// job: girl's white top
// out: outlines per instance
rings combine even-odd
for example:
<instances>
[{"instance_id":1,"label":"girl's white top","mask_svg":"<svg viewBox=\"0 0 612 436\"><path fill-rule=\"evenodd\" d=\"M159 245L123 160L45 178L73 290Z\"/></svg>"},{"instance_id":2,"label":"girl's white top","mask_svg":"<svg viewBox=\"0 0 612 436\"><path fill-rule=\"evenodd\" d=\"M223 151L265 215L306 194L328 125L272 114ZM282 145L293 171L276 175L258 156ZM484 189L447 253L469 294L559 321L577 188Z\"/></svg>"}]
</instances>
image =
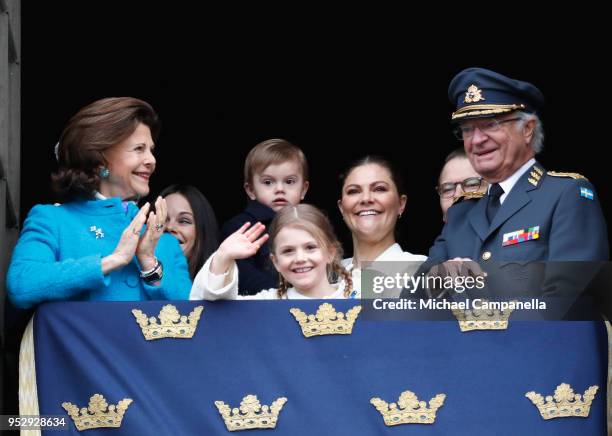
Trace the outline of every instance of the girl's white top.
<instances>
[{"instance_id":1,"label":"girl's white top","mask_svg":"<svg viewBox=\"0 0 612 436\"><path fill-rule=\"evenodd\" d=\"M210 271L210 266L216 251L207 260L194 279L192 288L190 294L190 300L231 300L235 299L246 300L263 300L278 299L278 293L276 288L261 291L255 295L243 296L238 295L238 268L235 262L226 273L219 275L215 274ZM323 298L332 299L344 299L345 282L342 280L332 286L336 289L333 293ZM293 286L287 289L286 299L311 299L311 297L306 296L297 291ZM357 292L352 292L349 298L359 298L360 296ZM223 285L229 273L230 279L229 284Z\"/></svg>"}]
</instances>

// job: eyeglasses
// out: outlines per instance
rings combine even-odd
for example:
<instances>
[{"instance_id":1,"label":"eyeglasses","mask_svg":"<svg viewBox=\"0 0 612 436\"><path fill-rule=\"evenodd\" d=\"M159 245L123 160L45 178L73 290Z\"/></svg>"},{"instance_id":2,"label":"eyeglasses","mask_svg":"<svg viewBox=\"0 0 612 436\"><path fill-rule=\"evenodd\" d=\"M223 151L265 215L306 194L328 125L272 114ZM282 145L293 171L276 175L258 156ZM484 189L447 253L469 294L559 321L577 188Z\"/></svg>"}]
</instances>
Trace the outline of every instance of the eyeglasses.
<instances>
[{"instance_id":1,"label":"eyeglasses","mask_svg":"<svg viewBox=\"0 0 612 436\"><path fill-rule=\"evenodd\" d=\"M482 177L472 177L462 180L464 181L456 182L443 183L435 188L441 198L452 198L456 190L457 185L461 185L463 192L476 192L481 188L483 179Z\"/></svg>"},{"instance_id":2,"label":"eyeglasses","mask_svg":"<svg viewBox=\"0 0 612 436\"><path fill-rule=\"evenodd\" d=\"M465 140L471 138L474 134L475 129L478 128L481 132L485 134L489 134L498 131L504 123L517 121L522 118L511 118L502 120L492 119L483 120L481 124L475 125L465 124L467 125L461 125L453 131L454 134L458 140Z\"/></svg>"}]
</instances>

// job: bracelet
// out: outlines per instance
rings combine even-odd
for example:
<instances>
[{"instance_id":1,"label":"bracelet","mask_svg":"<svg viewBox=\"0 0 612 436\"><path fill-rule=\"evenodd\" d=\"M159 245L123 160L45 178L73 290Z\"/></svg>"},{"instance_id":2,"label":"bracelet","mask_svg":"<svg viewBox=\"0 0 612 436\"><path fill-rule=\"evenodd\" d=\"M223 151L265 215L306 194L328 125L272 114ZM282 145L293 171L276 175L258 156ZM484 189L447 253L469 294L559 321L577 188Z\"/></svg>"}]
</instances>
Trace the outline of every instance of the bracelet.
<instances>
[{"instance_id":1,"label":"bracelet","mask_svg":"<svg viewBox=\"0 0 612 436\"><path fill-rule=\"evenodd\" d=\"M155 259L155 263L153 267L152 268L145 271L140 270L140 276L143 277L150 274L158 268L160 262L159 261L156 257Z\"/></svg>"},{"instance_id":2,"label":"bracelet","mask_svg":"<svg viewBox=\"0 0 612 436\"><path fill-rule=\"evenodd\" d=\"M151 269L146 271L141 271L140 274L141 279L147 284L152 283L159 281L163 278L163 266L161 262L156 257L156 262L155 266Z\"/></svg>"}]
</instances>

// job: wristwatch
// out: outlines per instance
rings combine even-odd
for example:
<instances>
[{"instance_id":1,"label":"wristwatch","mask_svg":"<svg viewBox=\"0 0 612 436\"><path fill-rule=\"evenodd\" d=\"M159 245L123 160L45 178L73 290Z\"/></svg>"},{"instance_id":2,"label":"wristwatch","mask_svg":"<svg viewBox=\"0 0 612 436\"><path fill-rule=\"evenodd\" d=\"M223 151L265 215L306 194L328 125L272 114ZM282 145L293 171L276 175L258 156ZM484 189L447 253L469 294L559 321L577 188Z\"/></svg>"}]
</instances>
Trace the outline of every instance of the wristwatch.
<instances>
[{"instance_id":1,"label":"wristwatch","mask_svg":"<svg viewBox=\"0 0 612 436\"><path fill-rule=\"evenodd\" d=\"M149 284L156 282L161 281L163 276L163 266L161 262L156 257L156 262L155 266L151 269L146 271L141 271L140 274L141 279L146 283Z\"/></svg>"}]
</instances>

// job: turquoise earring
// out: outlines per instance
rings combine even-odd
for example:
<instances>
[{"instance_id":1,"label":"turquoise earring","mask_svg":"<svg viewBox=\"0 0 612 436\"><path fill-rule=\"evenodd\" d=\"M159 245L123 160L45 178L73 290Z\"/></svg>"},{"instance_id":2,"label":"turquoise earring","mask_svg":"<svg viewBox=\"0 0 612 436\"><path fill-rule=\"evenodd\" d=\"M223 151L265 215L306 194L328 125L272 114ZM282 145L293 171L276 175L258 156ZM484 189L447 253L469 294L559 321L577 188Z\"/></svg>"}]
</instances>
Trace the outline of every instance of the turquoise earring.
<instances>
[{"instance_id":1,"label":"turquoise earring","mask_svg":"<svg viewBox=\"0 0 612 436\"><path fill-rule=\"evenodd\" d=\"M99 176L104 179L108 178L110 174L110 172L108 168L106 167L102 167L99 171Z\"/></svg>"}]
</instances>

